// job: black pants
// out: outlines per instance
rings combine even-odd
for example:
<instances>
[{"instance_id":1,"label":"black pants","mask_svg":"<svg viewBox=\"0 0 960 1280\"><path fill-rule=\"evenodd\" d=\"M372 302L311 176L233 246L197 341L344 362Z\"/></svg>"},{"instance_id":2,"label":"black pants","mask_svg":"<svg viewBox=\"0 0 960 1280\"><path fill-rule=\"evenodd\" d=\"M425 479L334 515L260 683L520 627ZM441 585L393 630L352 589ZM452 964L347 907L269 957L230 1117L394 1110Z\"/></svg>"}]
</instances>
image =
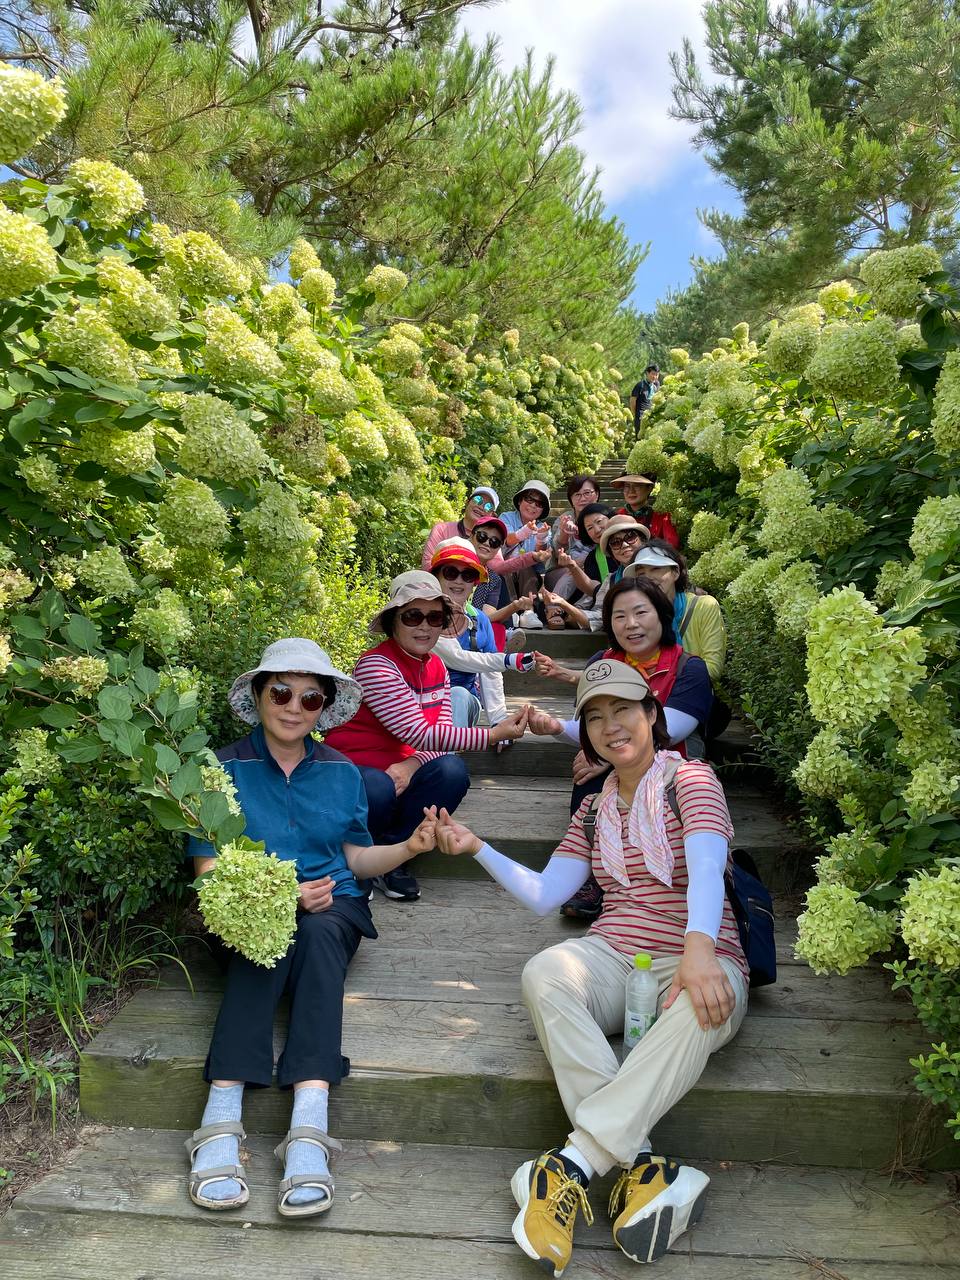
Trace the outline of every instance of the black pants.
<instances>
[{"instance_id":1,"label":"black pants","mask_svg":"<svg viewBox=\"0 0 960 1280\"><path fill-rule=\"evenodd\" d=\"M368 804L368 827L375 844L396 844L407 839L423 819L423 808L433 805L453 813L463 799L471 783L467 766L459 755L448 753L426 762L417 769L406 789L398 797L393 781L385 771L368 766L360 766Z\"/></svg>"},{"instance_id":2,"label":"black pants","mask_svg":"<svg viewBox=\"0 0 960 1280\"><path fill-rule=\"evenodd\" d=\"M349 1071L349 1061L341 1052L344 983L348 967L362 937L377 938L366 899L335 896L329 910L299 914L296 933L287 954L271 969L256 964L234 952L226 976L226 985L204 1071L204 1080L238 1080L255 1087L269 1086L274 1078L273 1032L276 1007L285 990L291 999L287 1040L277 1064L277 1083L282 1089L304 1080L323 1079L335 1086Z\"/></svg>"}]
</instances>

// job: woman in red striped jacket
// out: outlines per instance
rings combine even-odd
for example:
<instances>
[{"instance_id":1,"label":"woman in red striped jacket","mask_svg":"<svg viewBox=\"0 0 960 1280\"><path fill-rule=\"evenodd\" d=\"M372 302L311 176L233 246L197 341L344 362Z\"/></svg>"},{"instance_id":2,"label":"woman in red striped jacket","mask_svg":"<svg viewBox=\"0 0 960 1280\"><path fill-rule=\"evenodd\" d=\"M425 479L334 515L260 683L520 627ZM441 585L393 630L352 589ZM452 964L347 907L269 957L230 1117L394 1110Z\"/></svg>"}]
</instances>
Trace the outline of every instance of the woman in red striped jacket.
<instances>
[{"instance_id":1,"label":"woman in red striped jacket","mask_svg":"<svg viewBox=\"0 0 960 1280\"><path fill-rule=\"evenodd\" d=\"M592 869L604 891L602 912L586 936L565 941L536 954L523 969L523 995L572 1126L565 1142L518 1167L510 1185L519 1208L512 1230L517 1243L549 1273L559 1277L570 1259L577 1212L593 1222L587 1193L591 1178L621 1167L610 1201L614 1240L627 1256L643 1264L657 1260L701 1214L709 1177L699 1170L652 1151L649 1137L657 1123L696 1084L710 1057L736 1034L746 1011L749 973L724 883L733 832L722 787L707 763L685 760L671 750L663 710L639 669L606 656L586 669L578 683L576 708L584 754L613 767L599 797L586 797L542 873L513 862L441 810L435 838L443 853L471 855L511 894L539 915L549 914L584 882ZM656 1016L621 1062L607 1039L624 1025L626 981L637 953L646 953L658 988Z\"/></svg>"},{"instance_id":2,"label":"woman in red striped jacket","mask_svg":"<svg viewBox=\"0 0 960 1280\"><path fill-rule=\"evenodd\" d=\"M452 720L449 675L441 659L431 652L441 633L452 622L452 605L434 574L416 570L398 575L390 584L388 603L368 624L371 635L385 634L385 639L359 657L352 676L360 684L364 700L353 719L329 732L325 741L359 767L367 795L369 829L378 844L382 832L404 832L390 843L400 843L420 824L425 806L438 805L454 811L471 785L466 763L454 752L483 749L524 736L527 714L525 710L504 719L492 728L457 727ZM406 864L373 882L390 899L414 901L420 897L419 885Z\"/></svg>"}]
</instances>

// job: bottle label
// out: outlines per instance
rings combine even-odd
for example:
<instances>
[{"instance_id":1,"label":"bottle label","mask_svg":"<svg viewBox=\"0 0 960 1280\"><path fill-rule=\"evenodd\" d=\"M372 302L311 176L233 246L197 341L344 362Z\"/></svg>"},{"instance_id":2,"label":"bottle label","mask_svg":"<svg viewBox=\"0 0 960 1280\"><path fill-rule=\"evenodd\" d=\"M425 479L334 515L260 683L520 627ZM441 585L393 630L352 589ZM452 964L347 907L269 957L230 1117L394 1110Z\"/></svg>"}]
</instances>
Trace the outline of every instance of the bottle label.
<instances>
[{"instance_id":1,"label":"bottle label","mask_svg":"<svg viewBox=\"0 0 960 1280\"><path fill-rule=\"evenodd\" d=\"M635 1013L627 1010L625 1021L625 1033L624 1037L625 1047L632 1048L649 1031L656 1018L655 1012Z\"/></svg>"}]
</instances>

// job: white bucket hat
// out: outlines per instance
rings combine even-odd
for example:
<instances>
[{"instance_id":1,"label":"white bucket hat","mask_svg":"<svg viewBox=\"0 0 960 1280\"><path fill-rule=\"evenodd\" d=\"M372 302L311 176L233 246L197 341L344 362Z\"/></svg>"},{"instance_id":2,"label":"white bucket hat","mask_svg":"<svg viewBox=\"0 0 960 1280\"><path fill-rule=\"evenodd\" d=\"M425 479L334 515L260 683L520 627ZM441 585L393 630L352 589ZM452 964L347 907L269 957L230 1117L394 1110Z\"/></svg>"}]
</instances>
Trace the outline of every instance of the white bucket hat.
<instances>
[{"instance_id":1,"label":"white bucket hat","mask_svg":"<svg viewBox=\"0 0 960 1280\"><path fill-rule=\"evenodd\" d=\"M513 501L514 507L518 509L518 502L520 495L526 492L535 492L539 494L544 498L545 504L544 516L549 513L552 499L550 491L547 485L542 481L536 479L532 479L525 482L517 492L513 495Z\"/></svg>"},{"instance_id":2,"label":"white bucket hat","mask_svg":"<svg viewBox=\"0 0 960 1280\"><path fill-rule=\"evenodd\" d=\"M468 491L470 497L476 494L481 494L485 495L491 500L494 505L494 514L499 509L500 501L498 493L492 487L481 485L477 485Z\"/></svg>"},{"instance_id":3,"label":"white bucket hat","mask_svg":"<svg viewBox=\"0 0 960 1280\"><path fill-rule=\"evenodd\" d=\"M444 593L438 580L431 572L420 569L405 572L395 577L390 583L388 600L381 610L373 617L368 625L370 635L387 634L383 622L383 614L392 608L400 608L416 599L443 600L452 611L453 605L449 597Z\"/></svg>"},{"instance_id":4,"label":"white bucket hat","mask_svg":"<svg viewBox=\"0 0 960 1280\"><path fill-rule=\"evenodd\" d=\"M327 653L313 641L305 638L286 638L269 645L264 651L257 667L244 673L236 678L228 695L229 704L239 718L250 724L257 725L260 719L252 689L252 680L260 672L313 674L330 678L335 683L336 695L333 701L324 707L317 721L316 729L325 732L352 719L362 702L362 690L356 681L333 666Z\"/></svg>"}]
</instances>

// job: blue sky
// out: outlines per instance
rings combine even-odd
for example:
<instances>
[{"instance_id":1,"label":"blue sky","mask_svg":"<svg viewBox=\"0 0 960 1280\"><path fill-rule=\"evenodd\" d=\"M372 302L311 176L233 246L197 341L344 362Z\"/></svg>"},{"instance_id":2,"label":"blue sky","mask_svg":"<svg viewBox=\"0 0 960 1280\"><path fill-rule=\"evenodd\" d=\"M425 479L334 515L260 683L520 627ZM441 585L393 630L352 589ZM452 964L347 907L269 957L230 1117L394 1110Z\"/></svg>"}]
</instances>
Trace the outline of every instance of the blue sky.
<instances>
[{"instance_id":1,"label":"blue sky","mask_svg":"<svg viewBox=\"0 0 960 1280\"><path fill-rule=\"evenodd\" d=\"M521 63L527 48L532 48L539 68L551 54L555 58L555 83L576 93L584 109L584 130L578 141L590 165L601 168L600 182L610 211L622 219L632 240L651 244L650 253L637 272L633 301L641 310L650 310L669 287L681 287L690 280L690 256L714 256L718 246L696 217L698 207L736 208L736 199L691 145L689 127L670 118L671 90L670 51L680 48L684 35L690 37L699 50L702 46L701 0L559 0L502 0L464 12L462 27L478 41L489 33L499 38L501 63L507 68Z\"/></svg>"}]
</instances>

